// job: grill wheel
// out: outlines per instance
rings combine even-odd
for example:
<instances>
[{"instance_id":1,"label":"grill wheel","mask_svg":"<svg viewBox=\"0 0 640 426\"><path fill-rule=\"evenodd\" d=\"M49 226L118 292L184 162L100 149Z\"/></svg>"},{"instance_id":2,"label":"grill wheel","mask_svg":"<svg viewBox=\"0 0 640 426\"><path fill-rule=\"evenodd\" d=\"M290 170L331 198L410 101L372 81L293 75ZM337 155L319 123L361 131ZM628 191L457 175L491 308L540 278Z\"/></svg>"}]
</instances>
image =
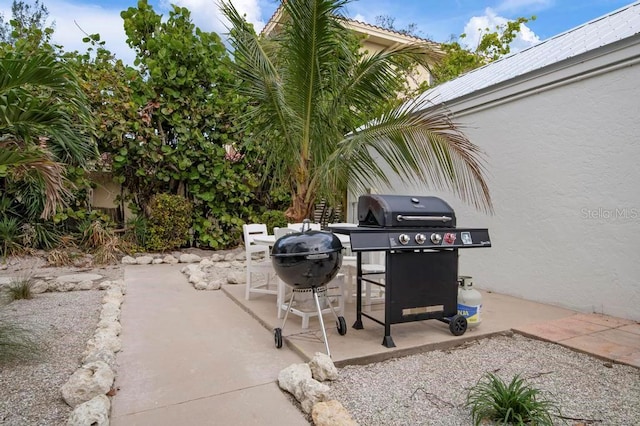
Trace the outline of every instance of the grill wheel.
<instances>
[{"instance_id":1,"label":"grill wheel","mask_svg":"<svg viewBox=\"0 0 640 426\"><path fill-rule=\"evenodd\" d=\"M340 316L338 318L337 325L337 329L339 334L341 335L345 335L347 332L347 326L344 317Z\"/></svg>"},{"instance_id":2,"label":"grill wheel","mask_svg":"<svg viewBox=\"0 0 640 426\"><path fill-rule=\"evenodd\" d=\"M276 348L281 348L283 343L282 336L282 332L281 328L275 328L274 331L274 339Z\"/></svg>"},{"instance_id":3,"label":"grill wheel","mask_svg":"<svg viewBox=\"0 0 640 426\"><path fill-rule=\"evenodd\" d=\"M464 334L467 328L467 321L465 317L460 315L454 315L451 319L449 323L449 328L451 333L455 336L459 336Z\"/></svg>"}]
</instances>

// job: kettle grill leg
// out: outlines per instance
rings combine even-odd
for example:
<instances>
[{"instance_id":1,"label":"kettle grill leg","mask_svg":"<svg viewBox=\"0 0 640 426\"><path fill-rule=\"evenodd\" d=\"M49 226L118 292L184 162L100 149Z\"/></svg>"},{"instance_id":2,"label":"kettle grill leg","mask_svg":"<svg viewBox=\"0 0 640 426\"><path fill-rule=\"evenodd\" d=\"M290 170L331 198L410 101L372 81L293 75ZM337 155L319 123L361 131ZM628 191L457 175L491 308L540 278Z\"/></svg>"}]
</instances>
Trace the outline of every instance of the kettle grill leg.
<instances>
[{"instance_id":1,"label":"kettle grill leg","mask_svg":"<svg viewBox=\"0 0 640 426\"><path fill-rule=\"evenodd\" d=\"M318 295L316 286L312 288L312 289L318 315L318 317L323 335L325 345L327 353L328 356L331 357L326 332L322 315L322 310L320 306Z\"/></svg>"}]
</instances>

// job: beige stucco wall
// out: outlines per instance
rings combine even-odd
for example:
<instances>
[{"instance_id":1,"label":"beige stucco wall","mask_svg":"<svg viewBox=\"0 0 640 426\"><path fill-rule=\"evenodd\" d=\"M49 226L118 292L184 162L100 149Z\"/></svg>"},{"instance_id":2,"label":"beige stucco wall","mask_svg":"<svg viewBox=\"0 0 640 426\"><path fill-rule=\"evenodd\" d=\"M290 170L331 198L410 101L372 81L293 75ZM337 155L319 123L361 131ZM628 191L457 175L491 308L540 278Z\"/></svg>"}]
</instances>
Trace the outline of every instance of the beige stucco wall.
<instances>
[{"instance_id":1,"label":"beige stucco wall","mask_svg":"<svg viewBox=\"0 0 640 426\"><path fill-rule=\"evenodd\" d=\"M483 109L474 108L458 116L469 138L486 152L490 187L495 207L495 215L487 216L464 204L451 194L439 194L424 188L405 187L395 179L391 189L377 186L380 193L439 195L455 207L459 226L489 227L494 247L487 249L460 250L460 274L474 276L474 282L480 288L586 312L598 312L640 321L640 158L640 65L635 64L569 83L555 81L555 85L533 91L527 96ZM640 48L635 47L635 58L640 57ZM553 76L547 75L539 78L552 80ZM463 105L452 105L454 111Z\"/></svg>"},{"instance_id":2,"label":"beige stucco wall","mask_svg":"<svg viewBox=\"0 0 640 426\"><path fill-rule=\"evenodd\" d=\"M420 66L416 68L414 73L408 77L408 83L410 89L414 89L418 87L421 83L426 82L429 84L431 83L431 75L427 68ZM370 41L369 39L365 39L362 43L361 52L367 52L373 54L382 51L386 46L382 44Z\"/></svg>"},{"instance_id":3,"label":"beige stucco wall","mask_svg":"<svg viewBox=\"0 0 640 426\"><path fill-rule=\"evenodd\" d=\"M106 208L110 209L117 208L120 204L115 200L121 193L121 186L117 183L113 181L111 174L107 173L100 173L96 172L91 174L91 180L95 186L92 192L92 207L101 208ZM125 221L133 216L130 210L125 205L124 210L124 217Z\"/></svg>"}]
</instances>

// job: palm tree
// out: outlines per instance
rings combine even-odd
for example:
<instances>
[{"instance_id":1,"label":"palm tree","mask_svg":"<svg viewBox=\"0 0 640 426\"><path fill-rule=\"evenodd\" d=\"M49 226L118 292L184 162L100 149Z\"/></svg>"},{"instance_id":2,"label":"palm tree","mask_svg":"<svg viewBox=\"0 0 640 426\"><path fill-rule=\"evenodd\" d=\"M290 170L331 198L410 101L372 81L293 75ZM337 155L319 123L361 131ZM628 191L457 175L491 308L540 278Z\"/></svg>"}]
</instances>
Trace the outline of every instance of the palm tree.
<instances>
[{"instance_id":1,"label":"palm tree","mask_svg":"<svg viewBox=\"0 0 640 426\"><path fill-rule=\"evenodd\" d=\"M479 150L454 124L446 110L414 100L398 103L396 90L400 69L396 64L409 60L425 65L434 59L435 54L427 45L417 44L391 48L363 57L354 52L352 35L342 24L341 10L350 0L286 0L281 6L287 19L280 33L267 40L259 37L229 1L222 0L221 8L231 23L230 33L236 68L242 81L239 91L251 99L253 107L246 118L252 123L253 137L265 144L267 173L278 186L290 183L292 201L286 215L295 222L310 216L316 197L324 197L337 202L341 201L348 187L359 192L376 180L388 185L388 168L404 181L452 191L481 210L492 211L492 206Z\"/></svg>"},{"instance_id":2,"label":"palm tree","mask_svg":"<svg viewBox=\"0 0 640 426\"><path fill-rule=\"evenodd\" d=\"M63 204L69 193L65 176L65 166L86 167L89 161L95 158L97 151L88 133L90 117L82 90L67 67L47 53L25 56L15 53L6 53L0 60L0 187L3 192L27 190L29 196L20 198L28 201L25 210L29 217L49 218L59 205Z\"/></svg>"}]
</instances>

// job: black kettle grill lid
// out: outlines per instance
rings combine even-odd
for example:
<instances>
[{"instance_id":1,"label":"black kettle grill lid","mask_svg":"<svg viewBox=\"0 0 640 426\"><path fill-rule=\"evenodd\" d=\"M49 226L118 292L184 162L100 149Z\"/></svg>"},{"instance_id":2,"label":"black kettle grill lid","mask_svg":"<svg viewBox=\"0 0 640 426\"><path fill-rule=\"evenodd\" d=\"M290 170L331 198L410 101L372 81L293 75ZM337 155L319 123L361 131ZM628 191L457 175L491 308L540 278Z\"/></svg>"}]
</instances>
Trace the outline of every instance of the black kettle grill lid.
<instances>
[{"instance_id":1,"label":"black kettle grill lid","mask_svg":"<svg viewBox=\"0 0 640 426\"><path fill-rule=\"evenodd\" d=\"M300 256L312 254L319 254L335 252L342 250L343 246L339 238L331 232L312 230L308 230L303 232L294 232L283 236L276 241L272 249L271 255L277 257Z\"/></svg>"}]
</instances>

